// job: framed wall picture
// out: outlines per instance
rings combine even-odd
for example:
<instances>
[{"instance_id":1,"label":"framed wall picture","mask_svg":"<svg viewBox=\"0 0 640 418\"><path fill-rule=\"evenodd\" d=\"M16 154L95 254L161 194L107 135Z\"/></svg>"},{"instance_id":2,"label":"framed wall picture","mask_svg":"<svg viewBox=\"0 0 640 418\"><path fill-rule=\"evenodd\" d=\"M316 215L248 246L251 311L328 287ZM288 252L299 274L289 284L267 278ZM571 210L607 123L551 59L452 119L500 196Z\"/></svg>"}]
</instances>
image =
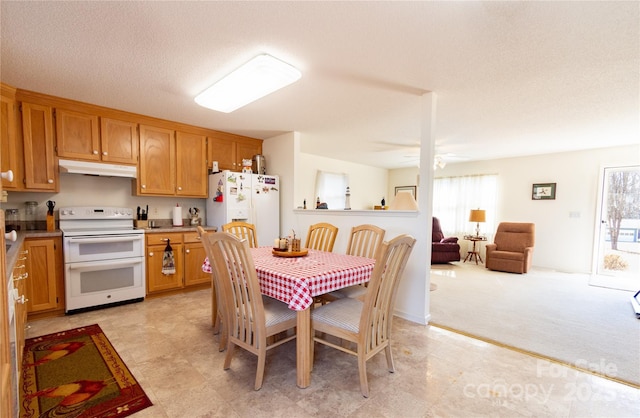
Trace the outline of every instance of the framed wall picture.
<instances>
[{"instance_id":1,"label":"framed wall picture","mask_svg":"<svg viewBox=\"0 0 640 418\"><path fill-rule=\"evenodd\" d=\"M417 187L418 186L396 186L395 189L395 195L396 195L401 191L407 191L411 193L414 199L416 199Z\"/></svg>"},{"instance_id":2,"label":"framed wall picture","mask_svg":"<svg viewBox=\"0 0 640 418\"><path fill-rule=\"evenodd\" d=\"M556 183L542 183L540 184L533 184L532 193L532 200L554 200L556 197Z\"/></svg>"}]
</instances>

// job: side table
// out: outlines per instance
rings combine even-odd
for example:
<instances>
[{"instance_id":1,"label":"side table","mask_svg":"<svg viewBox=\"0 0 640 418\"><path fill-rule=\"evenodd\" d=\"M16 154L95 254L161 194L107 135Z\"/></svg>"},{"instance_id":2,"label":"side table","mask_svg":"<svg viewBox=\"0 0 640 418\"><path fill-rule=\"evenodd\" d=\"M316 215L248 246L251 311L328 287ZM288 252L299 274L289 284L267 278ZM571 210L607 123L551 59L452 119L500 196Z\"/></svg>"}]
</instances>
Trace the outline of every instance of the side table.
<instances>
[{"instance_id":1,"label":"side table","mask_svg":"<svg viewBox=\"0 0 640 418\"><path fill-rule=\"evenodd\" d=\"M482 264L483 261L480 255L479 250L480 249L476 250L476 242L481 241L485 241L488 239L484 236L478 236L469 235L462 237L466 240L473 242L473 247L472 251L468 251L468 253L463 262L470 261L474 259L477 265L479 259Z\"/></svg>"}]
</instances>

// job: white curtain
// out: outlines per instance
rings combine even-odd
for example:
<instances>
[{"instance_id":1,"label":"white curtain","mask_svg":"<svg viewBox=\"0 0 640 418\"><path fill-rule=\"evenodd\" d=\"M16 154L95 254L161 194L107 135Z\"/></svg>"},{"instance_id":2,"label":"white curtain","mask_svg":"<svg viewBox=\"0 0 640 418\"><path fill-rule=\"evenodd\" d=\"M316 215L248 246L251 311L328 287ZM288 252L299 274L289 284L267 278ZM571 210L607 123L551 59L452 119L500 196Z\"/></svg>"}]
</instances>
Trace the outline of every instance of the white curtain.
<instances>
[{"instance_id":1,"label":"white curtain","mask_svg":"<svg viewBox=\"0 0 640 418\"><path fill-rule=\"evenodd\" d=\"M486 223L480 223L480 234L490 238L495 231L496 225L495 220L497 196L497 175L476 175L472 176L448 177L434 179L433 215L440 220L441 227L445 236L461 236L475 234L476 223L469 222L470 209L482 209L486 211Z\"/></svg>"},{"instance_id":2,"label":"white curtain","mask_svg":"<svg viewBox=\"0 0 640 418\"><path fill-rule=\"evenodd\" d=\"M344 209L346 200L346 189L348 185L348 175L343 173L335 173L318 170L316 177L316 185L315 196L319 198L321 203L327 203L328 209ZM315 207L315 199L313 205L312 207Z\"/></svg>"}]
</instances>

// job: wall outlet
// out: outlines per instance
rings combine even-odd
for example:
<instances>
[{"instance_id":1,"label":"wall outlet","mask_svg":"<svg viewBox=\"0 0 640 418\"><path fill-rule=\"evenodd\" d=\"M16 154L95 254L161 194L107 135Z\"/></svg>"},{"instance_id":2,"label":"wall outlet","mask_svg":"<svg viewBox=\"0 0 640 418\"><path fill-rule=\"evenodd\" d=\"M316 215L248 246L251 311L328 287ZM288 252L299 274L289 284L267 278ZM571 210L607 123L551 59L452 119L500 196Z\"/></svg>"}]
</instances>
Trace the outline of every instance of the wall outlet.
<instances>
[{"instance_id":1,"label":"wall outlet","mask_svg":"<svg viewBox=\"0 0 640 418\"><path fill-rule=\"evenodd\" d=\"M154 210L154 215L157 215L158 214L158 210L156 206L153 210Z\"/></svg>"}]
</instances>

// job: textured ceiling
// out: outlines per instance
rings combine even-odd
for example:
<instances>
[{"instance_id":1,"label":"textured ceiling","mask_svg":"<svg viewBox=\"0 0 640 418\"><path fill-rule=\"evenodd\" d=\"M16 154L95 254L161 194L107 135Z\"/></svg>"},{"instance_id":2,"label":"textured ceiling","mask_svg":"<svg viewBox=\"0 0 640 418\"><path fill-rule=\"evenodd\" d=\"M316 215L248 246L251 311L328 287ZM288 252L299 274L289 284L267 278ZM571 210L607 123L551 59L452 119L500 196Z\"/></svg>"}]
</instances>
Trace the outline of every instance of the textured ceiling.
<instances>
[{"instance_id":1,"label":"textured ceiling","mask_svg":"<svg viewBox=\"0 0 640 418\"><path fill-rule=\"evenodd\" d=\"M303 152L388 168L416 165L420 134L421 94L431 91L437 94L435 134L437 153L452 157L450 161L487 159L639 143L640 2L88 2L18 2L0 1L1 23L0 79L19 88L264 139L290 130L300 132ZM296 65L303 72L302 80L228 115L197 106L192 97L233 69L263 51Z\"/></svg>"}]
</instances>

